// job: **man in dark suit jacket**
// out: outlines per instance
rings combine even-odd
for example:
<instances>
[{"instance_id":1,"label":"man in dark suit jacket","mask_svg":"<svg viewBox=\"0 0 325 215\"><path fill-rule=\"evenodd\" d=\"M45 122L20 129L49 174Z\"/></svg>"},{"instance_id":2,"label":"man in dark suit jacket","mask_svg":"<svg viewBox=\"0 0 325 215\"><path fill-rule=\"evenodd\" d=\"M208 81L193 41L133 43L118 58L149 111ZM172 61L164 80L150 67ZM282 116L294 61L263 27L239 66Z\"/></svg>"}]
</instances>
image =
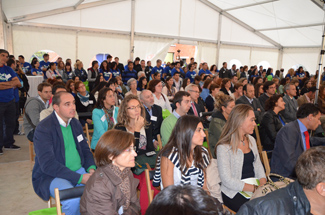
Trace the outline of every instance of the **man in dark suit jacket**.
<instances>
[{"instance_id":1,"label":"man in dark suit jacket","mask_svg":"<svg viewBox=\"0 0 325 215\"><path fill-rule=\"evenodd\" d=\"M232 75L230 70L227 69L227 63L225 62L223 62L223 67L220 69L219 73L219 77L222 78L227 78L231 79Z\"/></svg>"},{"instance_id":2,"label":"man in dark suit jacket","mask_svg":"<svg viewBox=\"0 0 325 215\"><path fill-rule=\"evenodd\" d=\"M285 103L285 110L281 111L281 113L286 121L288 123L297 119L296 116L296 115L298 108L298 104L294 96L296 96L296 88L294 83L290 83L286 85L285 85L284 89L285 95L283 98L283 99Z\"/></svg>"},{"instance_id":3,"label":"man in dark suit jacket","mask_svg":"<svg viewBox=\"0 0 325 215\"><path fill-rule=\"evenodd\" d=\"M246 84L243 88L244 95L237 99L235 103L238 104L247 104L253 107L255 115L256 120L256 124L260 124L262 120L264 112L264 108L261 105L259 101L255 98L254 97L254 91L255 93L254 86L251 84Z\"/></svg>"},{"instance_id":4,"label":"man in dark suit jacket","mask_svg":"<svg viewBox=\"0 0 325 215\"><path fill-rule=\"evenodd\" d=\"M309 149L310 147L325 144L325 138L321 137L310 137L308 131L309 130L315 130L320 124L320 118L321 114L318 108L314 104L308 103L300 107L297 113L297 120L296 120L285 125L278 133L276 137L274 149L272 154L271 163L271 172L279 174L283 176L288 177L295 178L296 176L294 170L298 157L305 151Z\"/></svg>"},{"instance_id":5,"label":"man in dark suit jacket","mask_svg":"<svg viewBox=\"0 0 325 215\"><path fill-rule=\"evenodd\" d=\"M159 106L154 104L154 98L152 92L148 90L143 90L140 95L140 99L141 101L145 107L146 111L146 121L150 123L149 127L150 126L151 127L153 140L154 147L157 148L158 142L157 135L159 134L160 136L160 130L163 119L162 116L162 108Z\"/></svg>"},{"instance_id":6,"label":"man in dark suit jacket","mask_svg":"<svg viewBox=\"0 0 325 215\"><path fill-rule=\"evenodd\" d=\"M272 81L266 81L263 85L263 89L265 93L261 95L258 99L260 102L260 103L265 110L265 103L268 98L274 95L276 90L276 86L274 82Z\"/></svg>"},{"instance_id":7,"label":"man in dark suit jacket","mask_svg":"<svg viewBox=\"0 0 325 215\"><path fill-rule=\"evenodd\" d=\"M189 93L191 98L191 107L188 112L187 114L190 115L194 115L200 117L202 117L202 114L207 111L205 109L205 104L201 97L200 96L199 89L198 85L193 84L189 84L185 89L185 91Z\"/></svg>"},{"instance_id":8,"label":"man in dark suit jacket","mask_svg":"<svg viewBox=\"0 0 325 215\"><path fill-rule=\"evenodd\" d=\"M54 188L61 190L81 186L87 182L89 178L94 172L96 168L92 154L89 148L80 122L74 118L76 110L74 97L69 92L60 92L55 94L52 101L53 107L55 111L50 115L39 123L34 134L34 145L36 156L32 176L32 181L35 192L39 196L44 200L48 200L50 196L54 197ZM62 201L62 211L68 214L76 214L80 213L80 198L76 198L70 200Z\"/></svg>"}]
</instances>

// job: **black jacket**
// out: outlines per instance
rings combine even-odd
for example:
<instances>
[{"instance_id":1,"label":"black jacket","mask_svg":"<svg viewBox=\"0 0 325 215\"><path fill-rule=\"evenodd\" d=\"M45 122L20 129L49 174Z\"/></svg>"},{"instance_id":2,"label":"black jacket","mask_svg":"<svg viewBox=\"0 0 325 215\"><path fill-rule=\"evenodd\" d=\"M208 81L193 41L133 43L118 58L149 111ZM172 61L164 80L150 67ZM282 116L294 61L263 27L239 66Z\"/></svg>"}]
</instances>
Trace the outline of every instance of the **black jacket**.
<instances>
[{"instance_id":1,"label":"black jacket","mask_svg":"<svg viewBox=\"0 0 325 215\"><path fill-rule=\"evenodd\" d=\"M88 112L90 113L89 116L84 117L80 117L79 115L79 120L81 119L83 120L92 119L92 115L91 113L95 104L96 104L96 100L93 94L89 93L89 102L88 106L84 106L81 102L80 97L79 99L78 95L75 96L75 100L76 110L78 114L80 113L84 113Z\"/></svg>"},{"instance_id":2,"label":"black jacket","mask_svg":"<svg viewBox=\"0 0 325 215\"><path fill-rule=\"evenodd\" d=\"M283 188L270 193L263 197L257 198L250 201L241 206L240 210L237 213L237 215L281 215L279 214L288 215L311 215L310 211L311 207L309 202L305 194L301 185L296 181Z\"/></svg>"},{"instance_id":3,"label":"black jacket","mask_svg":"<svg viewBox=\"0 0 325 215\"><path fill-rule=\"evenodd\" d=\"M209 113L210 112L214 110L214 108L215 100L213 99L211 95L209 95L206 99L205 101L206 107Z\"/></svg>"},{"instance_id":4,"label":"black jacket","mask_svg":"<svg viewBox=\"0 0 325 215\"><path fill-rule=\"evenodd\" d=\"M299 156L304 152L304 145L300 131L300 129L297 119L287 124L281 128L276 137L274 147L270 164L271 166L271 172L281 175L285 177L295 178L296 176L294 170L297 161ZM325 145L325 137L310 137L310 146Z\"/></svg>"},{"instance_id":5,"label":"black jacket","mask_svg":"<svg viewBox=\"0 0 325 215\"><path fill-rule=\"evenodd\" d=\"M244 95L235 101L236 106L238 104L247 104L253 107L255 115L257 125L258 124L260 124L262 120L262 118L265 112L263 107L261 105L259 101L255 98L253 98L253 100L252 105L249 101ZM259 108L260 110L260 111L258 110Z\"/></svg>"},{"instance_id":6,"label":"black jacket","mask_svg":"<svg viewBox=\"0 0 325 215\"><path fill-rule=\"evenodd\" d=\"M219 72L219 77L222 78L227 78L231 79L232 76L231 71L223 67L222 67Z\"/></svg>"},{"instance_id":7,"label":"black jacket","mask_svg":"<svg viewBox=\"0 0 325 215\"><path fill-rule=\"evenodd\" d=\"M195 103L195 106L198 113L199 117L201 117L203 112L205 112L205 104L202 98L200 96L198 99L198 103ZM188 112L187 114L190 115L194 115L194 112L192 106L191 107Z\"/></svg>"},{"instance_id":8,"label":"black jacket","mask_svg":"<svg viewBox=\"0 0 325 215\"><path fill-rule=\"evenodd\" d=\"M264 110L265 108L265 103L268 98L269 100L269 96L265 95L267 94L265 93L261 95L258 99L263 108Z\"/></svg>"},{"instance_id":9,"label":"black jacket","mask_svg":"<svg viewBox=\"0 0 325 215\"><path fill-rule=\"evenodd\" d=\"M280 112L277 116L273 110L268 110L263 116L260 128L260 136L264 151L265 150L273 150L276 137L277 133L283 126L279 118L279 115L285 124L286 123Z\"/></svg>"},{"instance_id":10,"label":"black jacket","mask_svg":"<svg viewBox=\"0 0 325 215\"><path fill-rule=\"evenodd\" d=\"M152 138L156 140L157 140L157 135L160 134L160 130L163 119L162 116L162 108L159 106L154 104L151 108L152 108L152 115L155 116L151 119L150 115L148 111L146 111L146 121L150 123L150 127L152 131Z\"/></svg>"},{"instance_id":11,"label":"black jacket","mask_svg":"<svg viewBox=\"0 0 325 215\"><path fill-rule=\"evenodd\" d=\"M153 144L152 131L152 130L150 126L148 126L145 130L147 142L146 150L139 149L140 133L141 132L134 132L135 141L136 151L137 154L140 155L144 154L148 152L156 150L155 149ZM125 131L127 131L125 126L121 124L116 124L114 128L115 129Z\"/></svg>"},{"instance_id":12,"label":"black jacket","mask_svg":"<svg viewBox=\"0 0 325 215\"><path fill-rule=\"evenodd\" d=\"M225 95L229 95L230 96L226 88L222 88L219 90L225 94Z\"/></svg>"}]
</instances>

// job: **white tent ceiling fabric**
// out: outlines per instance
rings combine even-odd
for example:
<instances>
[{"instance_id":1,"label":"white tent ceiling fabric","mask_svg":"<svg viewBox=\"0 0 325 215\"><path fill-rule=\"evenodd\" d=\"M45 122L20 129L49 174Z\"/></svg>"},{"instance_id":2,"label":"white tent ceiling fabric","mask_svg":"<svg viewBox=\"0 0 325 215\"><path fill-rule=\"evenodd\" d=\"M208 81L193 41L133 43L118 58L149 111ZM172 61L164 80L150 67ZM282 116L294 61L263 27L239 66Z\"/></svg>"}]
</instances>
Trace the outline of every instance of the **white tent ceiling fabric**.
<instances>
[{"instance_id":1,"label":"white tent ceiling fabric","mask_svg":"<svg viewBox=\"0 0 325 215\"><path fill-rule=\"evenodd\" d=\"M130 45L132 1L135 5L134 46L134 55L145 59L162 57L168 48L168 43L186 41L197 45L197 61L206 61L211 64L226 61L237 59L243 64L250 65L265 60L269 62L274 68L282 66L286 68L293 66L291 64L301 60L305 67L313 73L317 67L317 61L321 44L325 11L311 0L171 0L68 0L46 1L42 0L2 0L2 8L9 23L13 23L13 34L14 54L32 55L38 49L52 49L62 56L80 58L88 61L97 53L107 51L125 61L129 58L131 50ZM283 50L282 65L279 64L279 47L274 46L270 41L274 41L282 46ZM307 52L308 58L301 57L304 53L303 47L309 48ZM237 22L236 19L241 21L248 25L249 29ZM218 57L218 38L220 42L220 51ZM260 37L255 31L262 33L265 37ZM218 28L220 28L220 39L218 33ZM211 2L215 7L210 7Z\"/></svg>"}]
</instances>

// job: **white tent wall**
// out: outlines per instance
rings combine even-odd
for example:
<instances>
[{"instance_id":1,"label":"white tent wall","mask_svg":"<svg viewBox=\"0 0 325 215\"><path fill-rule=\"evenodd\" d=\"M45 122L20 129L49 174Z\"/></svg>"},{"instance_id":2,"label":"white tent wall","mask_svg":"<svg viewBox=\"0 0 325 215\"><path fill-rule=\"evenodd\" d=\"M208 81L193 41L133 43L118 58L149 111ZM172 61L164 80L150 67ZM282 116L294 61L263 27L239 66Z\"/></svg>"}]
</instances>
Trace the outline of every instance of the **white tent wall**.
<instances>
[{"instance_id":1,"label":"white tent wall","mask_svg":"<svg viewBox=\"0 0 325 215\"><path fill-rule=\"evenodd\" d=\"M250 65L257 65L262 61L267 61L271 66L274 70L279 69L278 62L279 53L278 49L270 49L256 48L252 48L251 50ZM275 75L275 70L274 73Z\"/></svg>"},{"instance_id":2,"label":"white tent wall","mask_svg":"<svg viewBox=\"0 0 325 215\"><path fill-rule=\"evenodd\" d=\"M198 44L198 56L196 60L198 63L207 62L209 66L210 66L217 63L216 61L217 49L217 44L200 42Z\"/></svg>"},{"instance_id":3,"label":"white tent wall","mask_svg":"<svg viewBox=\"0 0 325 215\"><path fill-rule=\"evenodd\" d=\"M71 31L53 29L43 28L30 27L26 26L13 26L13 33L14 55L25 55L26 61L30 59L35 52L42 50L52 50L65 59L66 58L76 59L76 37L75 32Z\"/></svg>"},{"instance_id":4,"label":"white tent wall","mask_svg":"<svg viewBox=\"0 0 325 215\"><path fill-rule=\"evenodd\" d=\"M236 59L240 61L242 65L250 65L250 47L233 46L225 45L221 45L220 49L219 64L218 62L219 70L222 66L222 63L225 62L229 63L228 62L234 59Z\"/></svg>"},{"instance_id":5,"label":"white tent wall","mask_svg":"<svg viewBox=\"0 0 325 215\"><path fill-rule=\"evenodd\" d=\"M303 65L307 70L311 74L315 74L316 70L318 70L320 48L286 48L284 49L283 50L283 66L281 66L285 69L285 73L293 66L299 64ZM323 68L324 66L324 62L323 62Z\"/></svg>"},{"instance_id":6,"label":"white tent wall","mask_svg":"<svg viewBox=\"0 0 325 215\"><path fill-rule=\"evenodd\" d=\"M77 58L84 62L84 64L88 66L92 58L96 55L100 53L109 53L114 57L119 56L120 62L125 63L129 57L130 49L130 36L124 35L115 34L111 34L83 32L78 32L77 36L78 40L77 45Z\"/></svg>"}]
</instances>

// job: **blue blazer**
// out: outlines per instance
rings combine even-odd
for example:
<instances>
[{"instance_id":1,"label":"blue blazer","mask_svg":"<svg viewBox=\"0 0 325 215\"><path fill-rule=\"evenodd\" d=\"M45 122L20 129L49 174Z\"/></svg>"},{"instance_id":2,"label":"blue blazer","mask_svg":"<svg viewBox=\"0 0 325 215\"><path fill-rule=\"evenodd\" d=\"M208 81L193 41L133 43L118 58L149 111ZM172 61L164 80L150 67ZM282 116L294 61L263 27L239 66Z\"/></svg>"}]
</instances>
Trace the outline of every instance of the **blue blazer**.
<instances>
[{"instance_id":1,"label":"blue blazer","mask_svg":"<svg viewBox=\"0 0 325 215\"><path fill-rule=\"evenodd\" d=\"M54 112L39 123L34 134L34 147L36 155L35 159L35 163L32 174L32 182L36 194L46 201L50 198L50 184L55 177L65 179L71 182L74 187L77 183L81 175L69 169L65 166L65 150L63 137L59 122ZM91 153L85 138L81 124L77 119L73 118L70 122L71 127L77 150L78 150L81 160L81 165L87 170L90 166L95 165L92 153ZM79 142L77 137L81 135L79 139L83 139Z\"/></svg>"},{"instance_id":2,"label":"blue blazer","mask_svg":"<svg viewBox=\"0 0 325 215\"><path fill-rule=\"evenodd\" d=\"M100 138L108 129L108 122L107 122L104 110L102 109L95 108L92 113L92 118L94 126L94 131L91 142L91 148L94 149L96 148L97 143ZM117 117L119 108L114 106L113 114L114 124L114 126L117 122Z\"/></svg>"}]
</instances>

